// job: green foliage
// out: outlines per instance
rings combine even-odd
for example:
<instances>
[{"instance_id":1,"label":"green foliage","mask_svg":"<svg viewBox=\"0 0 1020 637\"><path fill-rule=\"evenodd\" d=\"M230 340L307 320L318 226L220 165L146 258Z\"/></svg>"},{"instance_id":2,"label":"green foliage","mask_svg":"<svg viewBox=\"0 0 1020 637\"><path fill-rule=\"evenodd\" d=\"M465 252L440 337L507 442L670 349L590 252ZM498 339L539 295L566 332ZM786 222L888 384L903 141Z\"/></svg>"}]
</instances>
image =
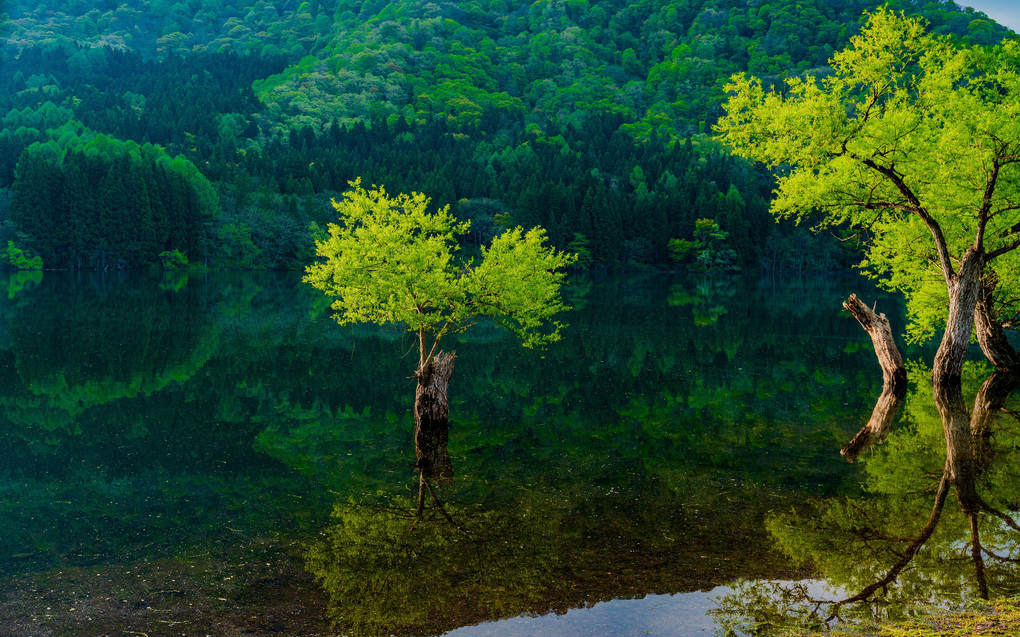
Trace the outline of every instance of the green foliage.
<instances>
[{"instance_id":1,"label":"green foliage","mask_svg":"<svg viewBox=\"0 0 1020 637\"><path fill-rule=\"evenodd\" d=\"M24 250L16 246L13 241L8 240L5 253L0 254L0 262L15 270L41 270L43 266L43 262L40 256L32 256Z\"/></svg>"},{"instance_id":2,"label":"green foliage","mask_svg":"<svg viewBox=\"0 0 1020 637\"><path fill-rule=\"evenodd\" d=\"M262 252L253 240L252 229L244 223L227 223L219 228L217 235L221 258L221 265L228 269L257 269L259 258Z\"/></svg>"},{"instance_id":3,"label":"green foliage","mask_svg":"<svg viewBox=\"0 0 1020 637\"><path fill-rule=\"evenodd\" d=\"M170 158L160 147L115 139L69 122L47 132L48 141L34 143L22 152L16 169L11 198L11 218L33 251L39 254L48 267L65 268L100 267L136 267L158 263L160 252L177 249L193 254L201 251L206 224L216 213L220 202L213 187L191 162L179 157Z\"/></svg>"},{"instance_id":4,"label":"green foliage","mask_svg":"<svg viewBox=\"0 0 1020 637\"><path fill-rule=\"evenodd\" d=\"M686 263L691 270L699 271L714 270L739 270L736 251L728 247L727 241L729 234L721 229L718 223L711 219L696 219L693 241L674 238L669 241L669 247L673 260L682 263Z\"/></svg>"},{"instance_id":5,"label":"green foliage","mask_svg":"<svg viewBox=\"0 0 1020 637\"><path fill-rule=\"evenodd\" d=\"M568 250L577 256L575 265L582 268L587 267L593 263L590 251L588 247L590 242L584 234L580 233L574 233L574 237L568 246Z\"/></svg>"},{"instance_id":6,"label":"green foliage","mask_svg":"<svg viewBox=\"0 0 1020 637\"><path fill-rule=\"evenodd\" d=\"M831 73L826 61L860 29L860 10L877 6L877 0L774 0L753 3L712 0L538 2L534 4L412 1L351 3L216 0L186 3L146 0L137 7L78 2L53 6L17 0L9 3L0 60L0 114L7 113L0 134L0 189L12 184L22 151L70 120L114 138L157 145L190 161L217 190L220 216L194 224L199 245L124 248L125 230L115 230L81 265L156 263L159 251L176 248L209 265L227 267L218 232L225 224L247 225L258 252L252 267L297 268L308 262L308 222L326 223L325 202L357 174L401 192L430 192L439 204L484 200L498 202L499 216L525 228L544 226L552 245L565 250L578 232L587 237L592 266L656 267L669 264L669 237L692 239L695 219L712 218L725 230L738 267L833 268L851 262L825 237L810 237L768 222L769 175L732 158L700 134L721 115L725 77L748 70L769 86L783 76ZM977 12L959 10L953 3L897 0L891 6L924 13L935 31L980 44L995 42L1007 33ZM471 217L475 235L489 231L480 218ZM48 267L64 266L40 248ZM149 191L150 207L166 196ZM210 194L191 176L203 201ZM121 208L142 204L124 196Z\"/></svg>"},{"instance_id":7,"label":"green foliage","mask_svg":"<svg viewBox=\"0 0 1020 637\"><path fill-rule=\"evenodd\" d=\"M946 283L970 246L982 251L990 268L1015 271L1020 237L1020 216L1013 202L1020 196L1020 165L1014 151L1020 143L1020 43L1011 39L995 47L958 46L948 38L926 32L923 22L882 8L869 16L866 28L832 59L833 75L789 79L782 90L768 90L760 80L736 74L728 86L727 114L715 128L738 155L782 169L771 210L778 218L813 221L818 227L864 229L872 239L861 267L889 288L906 293L910 301L912 339L926 338L946 322ZM1013 277L999 286L1000 301L1020 295L1020 279Z\"/></svg>"},{"instance_id":8,"label":"green foliage","mask_svg":"<svg viewBox=\"0 0 1020 637\"><path fill-rule=\"evenodd\" d=\"M435 340L430 353L423 339L419 343L423 365L430 357L443 336L461 332L484 316L489 316L518 335L527 347L558 341L560 324L552 318L568 307L559 300L559 289L564 276L560 270L574 262L575 257L545 246L545 232L537 228L526 232L517 227L498 236L485 248L478 263L456 259L457 237L467 232L470 224L457 222L446 206L432 213L427 210L429 199L419 193L390 197L381 186L366 191L357 179L341 201L334 204L343 225L329 224L329 239L317 243L317 255L326 260L307 267L304 281L333 298L334 317L340 325L355 323L400 324L423 338L426 333Z\"/></svg>"},{"instance_id":9,"label":"green foliage","mask_svg":"<svg viewBox=\"0 0 1020 637\"><path fill-rule=\"evenodd\" d=\"M189 262L187 256L175 248L174 250L164 251L159 255L163 268L169 270L186 270L189 266Z\"/></svg>"}]
</instances>

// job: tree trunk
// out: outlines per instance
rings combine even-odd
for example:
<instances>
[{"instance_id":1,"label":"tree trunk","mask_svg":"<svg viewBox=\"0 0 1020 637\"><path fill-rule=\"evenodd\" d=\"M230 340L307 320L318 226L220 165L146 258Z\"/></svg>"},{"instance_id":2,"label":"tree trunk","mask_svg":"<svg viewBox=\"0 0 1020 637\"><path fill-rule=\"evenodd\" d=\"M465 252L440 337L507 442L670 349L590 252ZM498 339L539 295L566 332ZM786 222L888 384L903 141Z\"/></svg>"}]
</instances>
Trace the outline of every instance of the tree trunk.
<instances>
[{"instance_id":1,"label":"tree trunk","mask_svg":"<svg viewBox=\"0 0 1020 637\"><path fill-rule=\"evenodd\" d=\"M960 509L968 516L974 515L980 508L980 501L976 492L977 468L971 434L971 418L962 396L962 383L958 381L954 383L942 383L936 387L934 394L936 404L942 420L947 448L946 470L950 481L956 488Z\"/></svg>"},{"instance_id":2,"label":"tree trunk","mask_svg":"<svg viewBox=\"0 0 1020 637\"><path fill-rule=\"evenodd\" d=\"M984 265L984 255L982 251L969 248L964 256L958 272L947 280L947 288L949 296L949 312L943 339L934 359L932 379L936 395L943 391L940 387L946 385L945 391L949 391L952 385L957 385L961 382L963 362L970 344L970 339L974 326L974 318L978 297L981 290L981 277Z\"/></svg>"},{"instance_id":3,"label":"tree trunk","mask_svg":"<svg viewBox=\"0 0 1020 637\"><path fill-rule=\"evenodd\" d=\"M882 393L877 401L871 416L869 420L855 437L842 448L840 452L851 464L866 449L883 441L903 399L902 395L896 395L892 384L887 382L884 386Z\"/></svg>"},{"instance_id":4,"label":"tree trunk","mask_svg":"<svg viewBox=\"0 0 1020 637\"><path fill-rule=\"evenodd\" d=\"M423 367L419 368L416 372L418 382L416 392L414 413L415 417L414 437L415 441L417 465L422 480L430 479L442 483L451 481L453 474L453 470L447 447L449 434L449 409L447 397L448 384L454 368L454 355L441 352Z\"/></svg>"},{"instance_id":5,"label":"tree trunk","mask_svg":"<svg viewBox=\"0 0 1020 637\"><path fill-rule=\"evenodd\" d=\"M907 377L902 358L895 343L889 322L885 314L878 314L861 302L855 294L851 294L847 301L843 303L843 307L854 316L871 337L879 363L883 373L883 395L888 389L895 398L902 399L906 393Z\"/></svg>"},{"instance_id":6,"label":"tree trunk","mask_svg":"<svg viewBox=\"0 0 1020 637\"><path fill-rule=\"evenodd\" d=\"M978 341L984 354L989 362L1000 372L1020 371L1020 355L1009 342L1004 332L1002 325L995 316L993 296L995 281L986 279L980 291L975 310L975 328Z\"/></svg>"},{"instance_id":7,"label":"tree trunk","mask_svg":"<svg viewBox=\"0 0 1020 637\"><path fill-rule=\"evenodd\" d=\"M990 441L992 430L992 425L1004 407L1009 396L1020 384L1020 373L1006 373L996 372L985 381L977 394L969 425L972 438L976 465L979 472L987 469L992 459L992 453Z\"/></svg>"}]
</instances>

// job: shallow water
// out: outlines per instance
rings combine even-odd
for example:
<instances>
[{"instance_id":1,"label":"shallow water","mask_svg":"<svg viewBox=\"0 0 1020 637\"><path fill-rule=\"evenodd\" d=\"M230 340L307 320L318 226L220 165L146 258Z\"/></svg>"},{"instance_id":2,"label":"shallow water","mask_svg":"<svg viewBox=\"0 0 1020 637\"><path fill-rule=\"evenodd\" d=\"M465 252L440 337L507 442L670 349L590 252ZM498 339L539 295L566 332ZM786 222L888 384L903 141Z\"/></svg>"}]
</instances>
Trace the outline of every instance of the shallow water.
<instances>
[{"instance_id":1,"label":"shallow water","mask_svg":"<svg viewBox=\"0 0 1020 637\"><path fill-rule=\"evenodd\" d=\"M776 515L855 496L868 481L867 463L847 464L838 452L868 418L882 381L866 334L839 306L851 291L873 300L902 325L898 303L856 279L643 276L574 281L566 293L574 306L563 341L540 353L522 350L510 335L484 323L447 347L458 352L450 389L453 484L439 487L422 520L412 516L417 485L411 427L413 341L395 327L340 328L329 319L326 304L290 274L222 275L167 279L46 273L40 280L12 275L0 307L0 496L0 635L397 634L514 635L710 634L720 628L719 616L706 614L737 583L814 578L819 571L781 530L799 523Z\"/></svg>"}]
</instances>

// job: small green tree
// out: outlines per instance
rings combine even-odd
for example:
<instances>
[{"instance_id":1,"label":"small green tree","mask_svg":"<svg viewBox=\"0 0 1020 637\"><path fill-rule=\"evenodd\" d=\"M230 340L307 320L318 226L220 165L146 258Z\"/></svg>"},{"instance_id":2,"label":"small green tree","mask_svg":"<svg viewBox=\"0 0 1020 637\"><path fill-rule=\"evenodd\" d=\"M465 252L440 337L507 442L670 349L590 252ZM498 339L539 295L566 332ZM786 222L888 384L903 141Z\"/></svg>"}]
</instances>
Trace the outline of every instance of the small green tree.
<instances>
[{"instance_id":1,"label":"small green tree","mask_svg":"<svg viewBox=\"0 0 1020 637\"><path fill-rule=\"evenodd\" d=\"M712 270L737 270L741 269L736 265L736 252L727 246L728 233L722 230L718 223L711 219L697 219L695 223L694 241L672 238L668 244L673 260L682 263L687 263L689 269L701 271Z\"/></svg>"},{"instance_id":2,"label":"small green tree","mask_svg":"<svg viewBox=\"0 0 1020 637\"><path fill-rule=\"evenodd\" d=\"M245 222L233 222L223 225L218 232L219 242L223 265L228 268L237 269L256 269L258 261L262 255L262 251L254 242L252 238L252 229Z\"/></svg>"},{"instance_id":3,"label":"small green tree","mask_svg":"<svg viewBox=\"0 0 1020 637\"><path fill-rule=\"evenodd\" d=\"M163 268L167 270L186 270L189 266L189 261L186 255L177 249L160 252L159 257Z\"/></svg>"},{"instance_id":4,"label":"small green tree","mask_svg":"<svg viewBox=\"0 0 1020 637\"><path fill-rule=\"evenodd\" d=\"M544 229L536 228L525 232L520 227L506 231L481 248L481 258L476 262L457 258L458 237L467 233L470 222L459 223L446 206L433 213L426 210L430 200L421 193L390 195L380 186L366 191L358 179L339 201L333 201L342 223L328 225L329 238L316 242L316 254L324 260L307 267L304 281L335 299L331 306L336 321L341 325L358 323L399 324L417 336L419 355L415 409L415 437L422 482L431 471L427 449L437 447L436 436L445 438L448 426L447 384L453 369L453 356L439 351L442 338L465 330L482 317L490 317L519 336L525 346L534 347L558 340L561 324L553 317L568 308L559 297L564 268L575 262L576 256L547 247Z\"/></svg>"},{"instance_id":5,"label":"small green tree","mask_svg":"<svg viewBox=\"0 0 1020 637\"><path fill-rule=\"evenodd\" d=\"M8 240L6 250L0 253L0 262L16 270L41 270L43 266L43 262L42 258L20 248L13 241Z\"/></svg>"}]
</instances>

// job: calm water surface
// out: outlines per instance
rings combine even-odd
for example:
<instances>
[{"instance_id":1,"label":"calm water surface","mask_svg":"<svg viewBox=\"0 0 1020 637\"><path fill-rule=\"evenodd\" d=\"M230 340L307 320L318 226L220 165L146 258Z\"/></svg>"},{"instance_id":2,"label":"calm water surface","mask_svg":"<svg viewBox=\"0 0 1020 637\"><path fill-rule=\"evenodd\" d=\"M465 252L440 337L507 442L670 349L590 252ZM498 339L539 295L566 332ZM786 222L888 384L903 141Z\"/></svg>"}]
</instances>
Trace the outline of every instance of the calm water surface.
<instances>
[{"instance_id":1,"label":"calm water surface","mask_svg":"<svg viewBox=\"0 0 1020 637\"><path fill-rule=\"evenodd\" d=\"M374 635L693 635L748 628L761 613L795 614L770 602L769 582L827 578L835 589L852 590L890 565L862 558L846 518L854 510L907 536L932 505L923 497L946 457L936 413L919 389L909 396L886 442L850 465L838 451L867 421L882 387L867 335L839 306L851 291L873 301L902 326L900 305L856 279L643 276L574 281L567 293L574 306L564 340L542 353L527 351L492 325L481 325L455 343L458 363L450 386L453 483L439 486L422 520L414 517L412 340L395 328L340 328L329 319L326 304L291 275L209 275L174 280L48 273L4 278L0 298L0 635ZM1001 452L986 472L990 501L1002 511L1019 503L1009 453ZM932 537L931 562L961 550L960 520L950 520ZM1013 555L1015 539L1006 523L991 523L984 537L1000 557ZM987 558L986 568L997 591L1007 590L1015 574L1008 562ZM916 578L903 580L904 596L914 599L970 594L922 586ZM965 390L971 398L988 370L973 366ZM991 440L1008 451L1014 435L1005 428Z\"/></svg>"}]
</instances>

